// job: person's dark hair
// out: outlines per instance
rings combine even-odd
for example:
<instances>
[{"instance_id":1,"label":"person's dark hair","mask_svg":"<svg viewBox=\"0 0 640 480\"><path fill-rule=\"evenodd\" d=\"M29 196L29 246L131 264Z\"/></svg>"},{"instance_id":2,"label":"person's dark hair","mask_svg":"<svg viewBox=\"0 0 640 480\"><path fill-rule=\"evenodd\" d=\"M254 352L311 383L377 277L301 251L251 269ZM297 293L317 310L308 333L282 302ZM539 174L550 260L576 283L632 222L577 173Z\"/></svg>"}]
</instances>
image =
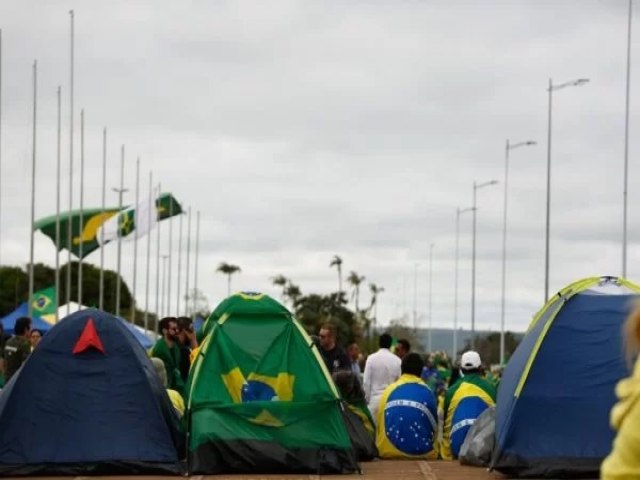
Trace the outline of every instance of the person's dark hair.
<instances>
[{"instance_id":1,"label":"person's dark hair","mask_svg":"<svg viewBox=\"0 0 640 480\"><path fill-rule=\"evenodd\" d=\"M364 401L365 397L363 389L357 375L351 371L345 370L333 372L332 377L335 384L340 393L341 397L346 401L350 403Z\"/></svg>"},{"instance_id":2,"label":"person's dark hair","mask_svg":"<svg viewBox=\"0 0 640 480\"><path fill-rule=\"evenodd\" d=\"M405 351L408 352L410 351L411 347L410 343L408 340L404 339L400 339L397 343L402 345L403 346Z\"/></svg>"},{"instance_id":3,"label":"person's dark hair","mask_svg":"<svg viewBox=\"0 0 640 480\"><path fill-rule=\"evenodd\" d=\"M337 334L337 330L335 325L331 323L327 322L321 326L321 329L324 329L329 331L334 339L336 338Z\"/></svg>"},{"instance_id":4,"label":"person's dark hair","mask_svg":"<svg viewBox=\"0 0 640 480\"><path fill-rule=\"evenodd\" d=\"M460 377L460 374L459 365L454 365L451 371L451 374L448 385L450 387L456 383Z\"/></svg>"},{"instance_id":5,"label":"person's dark hair","mask_svg":"<svg viewBox=\"0 0 640 480\"><path fill-rule=\"evenodd\" d=\"M402 359L401 366L401 370L402 374L408 374L420 377L424 366L424 362L419 354L415 353L409 353Z\"/></svg>"},{"instance_id":6,"label":"person's dark hair","mask_svg":"<svg viewBox=\"0 0 640 480\"><path fill-rule=\"evenodd\" d=\"M390 348L392 343L392 336L387 333L385 333L379 336L379 347L382 348Z\"/></svg>"},{"instance_id":7,"label":"person's dark hair","mask_svg":"<svg viewBox=\"0 0 640 480\"><path fill-rule=\"evenodd\" d=\"M191 318L187 317L177 317L177 322L179 329L184 330L188 330L193 327L193 322Z\"/></svg>"},{"instance_id":8,"label":"person's dark hair","mask_svg":"<svg viewBox=\"0 0 640 480\"><path fill-rule=\"evenodd\" d=\"M160 333L162 333L162 330L167 329L169 328L169 324L170 322L174 322L178 323L178 322L177 318L173 317L165 317L160 320L159 325Z\"/></svg>"},{"instance_id":9,"label":"person's dark hair","mask_svg":"<svg viewBox=\"0 0 640 480\"><path fill-rule=\"evenodd\" d=\"M20 336L24 335L30 328L32 322L29 317L20 317L15 321L14 331L15 335Z\"/></svg>"}]
</instances>

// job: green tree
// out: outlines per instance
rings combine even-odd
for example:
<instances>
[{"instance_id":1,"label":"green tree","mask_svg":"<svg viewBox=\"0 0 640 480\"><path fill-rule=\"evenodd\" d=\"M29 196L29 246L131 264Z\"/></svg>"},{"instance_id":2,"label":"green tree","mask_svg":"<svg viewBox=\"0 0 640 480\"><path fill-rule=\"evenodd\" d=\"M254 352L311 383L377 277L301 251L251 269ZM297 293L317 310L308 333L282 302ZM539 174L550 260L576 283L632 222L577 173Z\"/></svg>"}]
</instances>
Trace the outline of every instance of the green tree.
<instances>
[{"instance_id":1,"label":"green tree","mask_svg":"<svg viewBox=\"0 0 640 480\"><path fill-rule=\"evenodd\" d=\"M283 301L286 295L286 291L287 285L289 281L288 280L284 275L279 274L271 278L272 284L281 288L282 288L281 299L282 297Z\"/></svg>"},{"instance_id":2,"label":"green tree","mask_svg":"<svg viewBox=\"0 0 640 480\"><path fill-rule=\"evenodd\" d=\"M360 286L366 278L363 276L359 276L355 271L351 271L347 279L347 280L351 285L353 289L352 296L355 301L355 309L357 315L359 311L359 300Z\"/></svg>"},{"instance_id":3,"label":"green tree","mask_svg":"<svg viewBox=\"0 0 640 480\"><path fill-rule=\"evenodd\" d=\"M334 256L330 263L330 267L336 267L338 275L338 294L342 293L342 265L343 261L340 256L336 255L334 255Z\"/></svg>"},{"instance_id":4,"label":"green tree","mask_svg":"<svg viewBox=\"0 0 640 480\"><path fill-rule=\"evenodd\" d=\"M476 336L475 349L480 355L485 366L489 366L493 364L498 364L500 360L500 332L495 332L484 336ZM519 344L519 341L512 332L505 332L505 355L507 359L509 359ZM472 349L470 341L467 341L462 352Z\"/></svg>"},{"instance_id":5,"label":"green tree","mask_svg":"<svg viewBox=\"0 0 640 480\"><path fill-rule=\"evenodd\" d=\"M227 275L228 291L227 295L230 296L231 288L231 278L233 274L242 272L239 266L226 263L227 262L221 262L217 267L216 271Z\"/></svg>"}]
</instances>

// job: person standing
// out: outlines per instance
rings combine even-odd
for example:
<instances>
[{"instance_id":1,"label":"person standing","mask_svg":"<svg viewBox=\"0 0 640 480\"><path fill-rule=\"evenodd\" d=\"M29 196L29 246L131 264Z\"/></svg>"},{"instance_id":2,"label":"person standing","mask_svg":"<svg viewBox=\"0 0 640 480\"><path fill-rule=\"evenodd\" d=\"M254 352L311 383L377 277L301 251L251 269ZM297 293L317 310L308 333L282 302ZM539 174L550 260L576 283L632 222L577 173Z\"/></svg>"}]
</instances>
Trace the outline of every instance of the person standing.
<instances>
[{"instance_id":1,"label":"person standing","mask_svg":"<svg viewBox=\"0 0 640 480\"><path fill-rule=\"evenodd\" d=\"M350 343L347 347L347 354L351 363L351 370L359 381L362 382L362 374L359 363L360 355L360 350L358 345L355 341Z\"/></svg>"},{"instance_id":2,"label":"person standing","mask_svg":"<svg viewBox=\"0 0 640 480\"><path fill-rule=\"evenodd\" d=\"M405 339L400 339L397 343L395 348L395 352L398 357L402 360L410 351L411 350L411 346L409 341Z\"/></svg>"},{"instance_id":3,"label":"person standing","mask_svg":"<svg viewBox=\"0 0 640 480\"><path fill-rule=\"evenodd\" d=\"M180 361L181 355L178 343L178 325L176 317L166 317L161 320L159 325L162 336L151 349L150 356L161 359L164 363L167 375L167 388L177 391L180 395L184 397L184 389L185 385L180 370Z\"/></svg>"},{"instance_id":4,"label":"person standing","mask_svg":"<svg viewBox=\"0 0 640 480\"><path fill-rule=\"evenodd\" d=\"M640 478L640 358L638 356L631 376L620 381L616 386L615 391L618 401L611 410L610 417L611 426L617 431L612 450L601 465L601 480L622 480ZM632 312L625 325L625 349L630 365L640 350L640 304L638 304Z\"/></svg>"},{"instance_id":5,"label":"person standing","mask_svg":"<svg viewBox=\"0 0 640 480\"><path fill-rule=\"evenodd\" d=\"M198 346L196 336L191 318L187 317L180 317L177 319L178 327L178 345L180 349L180 360L179 367L182 378L186 385L188 377L191 363L191 354Z\"/></svg>"},{"instance_id":6,"label":"person standing","mask_svg":"<svg viewBox=\"0 0 640 480\"><path fill-rule=\"evenodd\" d=\"M326 323L322 325L319 334L320 352L330 373L342 370L351 370L351 362L347 356L345 351L336 342L336 327L330 323Z\"/></svg>"},{"instance_id":7,"label":"person standing","mask_svg":"<svg viewBox=\"0 0 640 480\"><path fill-rule=\"evenodd\" d=\"M385 333L379 337L379 350L375 353L369 355L366 361L363 379L363 384L365 396L370 411L374 419L376 419L381 396L386 388L400 377L401 373L401 362L400 358L391 352L392 337L389 334Z\"/></svg>"},{"instance_id":8,"label":"person standing","mask_svg":"<svg viewBox=\"0 0 640 480\"><path fill-rule=\"evenodd\" d=\"M17 372L26 360L31 352L31 344L30 340L31 332L31 319L27 317L21 317L16 320L14 328L14 335L10 339L6 341L4 350L5 364L5 384L10 380L13 375Z\"/></svg>"}]
</instances>

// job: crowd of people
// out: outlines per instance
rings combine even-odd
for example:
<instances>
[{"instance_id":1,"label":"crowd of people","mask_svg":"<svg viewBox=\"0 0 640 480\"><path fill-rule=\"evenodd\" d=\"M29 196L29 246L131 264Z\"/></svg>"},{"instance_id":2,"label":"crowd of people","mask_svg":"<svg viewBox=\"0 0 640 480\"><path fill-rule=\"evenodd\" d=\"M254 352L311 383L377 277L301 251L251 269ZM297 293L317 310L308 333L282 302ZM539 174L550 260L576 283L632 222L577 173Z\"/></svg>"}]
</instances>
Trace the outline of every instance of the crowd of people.
<instances>
[{"instance_id":1,"label":"crowd of people","mask_svg":"<svg viewBox=\"0 0 640 480\"><path fill-rule=\"evenodd\" d=\"M480 355L474 351L467 351L461 356L459 365L454 365L446 352L434 352L424 356L411 351L411 343L405 339L394 340L388 333L379 336L379 349L365 358L361 355L357 343L350 343L344 351L337 342L335 325L328 323L322 326L315 340L328 370L332 375L344 399L351 403L358 402L359 409L363 402L374 425L372 431L381 458L413 458L417 457L451 459L457 458L465 438L475 420L485 409L495 405L498 376L484 369ZM361 395L354 395L354 384L345 379L344 372L350 372L360 385Z\"/></svg>"}]
</instances>

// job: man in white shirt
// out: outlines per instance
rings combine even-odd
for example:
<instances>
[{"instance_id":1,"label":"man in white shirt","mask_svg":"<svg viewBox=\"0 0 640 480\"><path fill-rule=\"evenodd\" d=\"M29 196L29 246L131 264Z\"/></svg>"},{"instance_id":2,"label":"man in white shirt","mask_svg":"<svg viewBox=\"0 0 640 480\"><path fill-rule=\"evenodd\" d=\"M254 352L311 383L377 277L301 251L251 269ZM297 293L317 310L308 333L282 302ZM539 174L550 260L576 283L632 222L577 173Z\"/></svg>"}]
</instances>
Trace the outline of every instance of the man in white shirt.
<instances>
[{"instance_id":1,"label":"man in white shirt","mask_svg":"<svg viewBox=\"0 0 640 480\"><path fill-rule=\"evenodd\" d=\"M401 376L401 359L390 351L392 337L386 333L380 336L379 341L379 350L367 358L365 365L363 385L366 400L373 419L376 419L380 399L387 386L395 382Z\"/></svg>"}]
</instances>

